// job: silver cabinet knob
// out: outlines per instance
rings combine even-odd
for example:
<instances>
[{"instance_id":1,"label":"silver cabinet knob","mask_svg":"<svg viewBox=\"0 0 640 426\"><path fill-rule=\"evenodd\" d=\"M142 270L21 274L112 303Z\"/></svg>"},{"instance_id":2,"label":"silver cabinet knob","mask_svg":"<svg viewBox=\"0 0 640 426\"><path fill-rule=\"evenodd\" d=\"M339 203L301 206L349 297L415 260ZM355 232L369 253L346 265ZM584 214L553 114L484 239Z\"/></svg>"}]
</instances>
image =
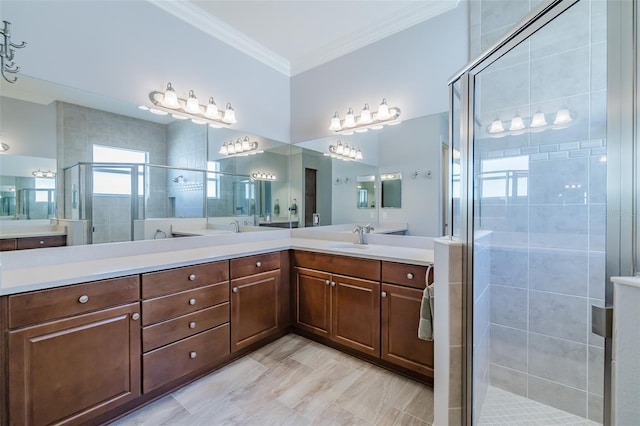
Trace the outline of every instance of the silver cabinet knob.
<instances>
[{"instance_id":1,"label":"silver cabinet knob","mask_svg":"<svg viewBox=\"0 0 640 426\"><path fill-rule=\"evenodd\" d=\"M335 281L331 281L331 286L334 287L336 286L336 282Z\"/></svg>"},{"instance_id":2,"label":"silver cabinet knob","mask_svg":"<svg viewBox=\"0 0 640 426\"><path fill-rule=\"evenodd\" d=\"M262 264L259 260L257 263L256 261L256 267L258 267L258 268L262 266Z\"/></svg>"},{"instance_id":3,"label":"silver cabinet knob","mask_svg":"<svg viewBox=\"0 0 640 426\"><path fill-rule=\"evenodd\" d=\"M88 302L89 301L89 297L87 295L83 295L79 297L78 302L83 304Z\"/></svg>"},{"instance_id":4,"label":"silver cabinet knob","mask_svg":"<svg viewBox=\"0 0 640 426\"><path fill-rule=\"evenodd\" d=\"M238 287L233 287L232 290L233 293L238 293L239 290Z\"/></svg>"},{"instance_id":5,"label":"silver cabinet knob","mask_svg":"<svg viewBox=\"0 0 640 426\"><path fill-rule=\"evenodd\" d=\"M189 305L194 305L196 304L196 300L195 298L191 298L190 300L189 298Z\"/></svg>"},{"instance_id":6,"label":"silver cabinet knob","mask_svg":"<svg viewBox=\"0 0 640 426\"><path fill-rule=\"evenodd\" d=\"M191 351L189 354L189 355L191 359L195 359L197 355L198 354L194 351Z\"/></svg>"},{"instance_id":7,"label":"silver cabinet knob","mask_svg":"<svg viewBox=\"0 0 640 426\"><path fill-rule=\"evenodd\" d=\"M190 276L188 277L190 281L194 281L196 279L196 275L194 274L190 274L192 275L188 275Z\"/></svg>"},{"instance_id":8,"label":"silver cabinet knob","mask_svg":"<svg viewBox=\"0 0 640 426\"><path fill-rule=\"evenodd\" d=\"M189 328L192 329L196 328L196 322L190 322L189 324Z\"/></svg>"},{"instance_id":9,"label":"silver cabinet knob","mask_svg":"<svg viewBox=\"0 0 640 426\"><path fill-rule=\"evenodd\" d=\"M330 285L330 280L325 280L325 285Z\"/></svg>"},{"instance_id":10,"label":"silver cabinet knob","mask_svg":"<svg viewBox=\"0 0 640 426\"><path fill-rule=\"evenodd\" d=\"M44 243L44 241L42 240L38 242L40 243L38 244L43 245Z\"/></svg>"},{"instance_id":11,"label":"silver cabinet knob","mask_svg":"<svg viewBox=\"0 0 640 426\"><path fill-rule=\"evenodd\" d=\"M387 292L383 291L381 293L381 297L386 298L387 296Z\"/></svg>"},{"instance_id":12,"label":"silver cabinet knob","mask_svg":"<svg viewBox=\"0 0 640 426\"><path fill-rule=\"evenodd\" d=\"M412 273L407 273L407 277L408 279L412 279L414 278L414 274Z\"/></svg>"},{"instance_id":13,"label":"silver cabinet knob","mask_svg":"<svg viewBox=\"0 0 640 426\"><path fill-rule=\"evenodd\" d=\"M139 320L140 316L140 314L138 313L133 313L131 318L135 321Z\"/></svg>"}]
</instances>

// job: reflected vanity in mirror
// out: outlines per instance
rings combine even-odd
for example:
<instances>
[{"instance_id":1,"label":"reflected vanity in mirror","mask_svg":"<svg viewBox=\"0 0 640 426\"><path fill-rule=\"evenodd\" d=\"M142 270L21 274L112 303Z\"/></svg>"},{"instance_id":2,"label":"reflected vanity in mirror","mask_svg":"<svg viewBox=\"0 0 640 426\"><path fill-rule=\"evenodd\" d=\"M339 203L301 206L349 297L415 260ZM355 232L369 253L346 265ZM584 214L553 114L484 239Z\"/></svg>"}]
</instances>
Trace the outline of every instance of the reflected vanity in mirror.
<instances>
[{"instance_id":1,"label":"reflected vanity in mirror","mask_svg":"<svg viewBox=\"0 0 640 426\"><path fill-rule=\"evenodd\" d=\"M380 175L381 187L381 208L402 208L402 178L401 173L387 173Z\"/></svg>"},{"instance_id":2,"label":"reflected vanity in mirror","mask_svg":"<svg viewBox=\"0 0 640 426\"><path fill-rule=\"evenodd\" d=\"M376 206L376 196L375 192L376 184L376 175L367 175L365 176L357 176L356 180L357 186L356 185L357 193L357 209L374 209Z\"/></svg>"}]
</instances>

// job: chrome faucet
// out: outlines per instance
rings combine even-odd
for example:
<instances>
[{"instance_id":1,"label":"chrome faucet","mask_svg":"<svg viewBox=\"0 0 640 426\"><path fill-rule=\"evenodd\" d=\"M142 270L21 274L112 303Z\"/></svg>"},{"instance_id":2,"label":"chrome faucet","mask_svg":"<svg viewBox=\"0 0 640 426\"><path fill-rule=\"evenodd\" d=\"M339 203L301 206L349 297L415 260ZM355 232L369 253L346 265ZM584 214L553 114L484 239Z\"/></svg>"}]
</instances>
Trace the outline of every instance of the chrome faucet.
<instances>
[{"instance_id":1,"label":"chrome faucet","mask_svg":"<svg viewBox=\"0 0 640 426\"><path fill-rule=\"evenodd\" d=\"M370 224L366 224L364 227L365 234L366 233L372 233L370 232L376 229Z\"/></svg>"},{"instance_id":2,"label":"chrome faucet","mask_svg":"<svg viewBox=\"0 0 640 426\"><path fill-rule=\"evenodd\" d=\"M229 225L233 225L234 227L234 231L235 233L239 233L239 221L237 220L230 222Z\"/></svg>"},{"instance_id":3,"label":"chrome faucet","mask_svg":"<svg viewBox=\"0 0 640 426\"><path fill-rule=\"evenodd\" d=\"M357 233L358 238L356 242L356 244L365 244L364 239L364 234L363 236L364 230L363 226L359 225L356 225L356 227L353 231L353 233Z\"/></svg>"}]
</instances>

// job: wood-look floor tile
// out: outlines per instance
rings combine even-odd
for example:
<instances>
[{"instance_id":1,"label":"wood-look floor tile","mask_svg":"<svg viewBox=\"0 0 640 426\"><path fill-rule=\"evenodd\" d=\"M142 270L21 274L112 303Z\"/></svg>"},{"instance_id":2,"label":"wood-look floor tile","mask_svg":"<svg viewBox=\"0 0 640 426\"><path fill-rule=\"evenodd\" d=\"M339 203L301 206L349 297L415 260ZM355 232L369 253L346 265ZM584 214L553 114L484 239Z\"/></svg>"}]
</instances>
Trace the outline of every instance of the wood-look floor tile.
<instances>
[{"instance_id":1,"label":"wood-look floor tile","mask_svg":"<svg viewBox=\"0 0 640 426\"><path fill-rule=\"evenodd\" d=\"M392 407L390 407L384 414L381 419L377 422L376 426L427 426L430 424L407 413Z\"/></svg>"},{"instance_id":2,"label":"wood-look floor tile","mask_svg":"<svg viewBox=\"0 0 640 426\"><path fill-rule=\"evenodd\" d=\"M336 405L331 405L324 410L311 424L314 426L336 426L369 425L365 420L342 408Z\"/></svg>"},{"instance_id":3,"label":"wood-look floor tile","mask_svg":"<svg viewBox=\"0 0 640 426\"><path fill-rule=\"evenodd\" d=\"M270 344L251 353L249 356L250 357L270 367L275 365L309 344L311 341L300 336L289 334Z\"/></svg>"},{"instance_id":4,"label":"wood-look floor tile","mask_svg":"<svg viewBox=\"0 0 640 426\"><path fill-rule=\"evenodd\" d=\"M170 395L168 395L111 424L113 426L150 426L173 425L179 424L189 416L189 412L177 401Z\"/></svg>"},{"instance_id":5,"label":"wood-look floor tile","mask_svg":"<svg viewBox=\"0 0 640 426\"><path fill-rule=\"evenodd\" d=\"M433 388L424 385L419 392L414 397L405 408L403 411L430 424L433 422L434 412L434 405Z\"/></svg>"}]
</instances>

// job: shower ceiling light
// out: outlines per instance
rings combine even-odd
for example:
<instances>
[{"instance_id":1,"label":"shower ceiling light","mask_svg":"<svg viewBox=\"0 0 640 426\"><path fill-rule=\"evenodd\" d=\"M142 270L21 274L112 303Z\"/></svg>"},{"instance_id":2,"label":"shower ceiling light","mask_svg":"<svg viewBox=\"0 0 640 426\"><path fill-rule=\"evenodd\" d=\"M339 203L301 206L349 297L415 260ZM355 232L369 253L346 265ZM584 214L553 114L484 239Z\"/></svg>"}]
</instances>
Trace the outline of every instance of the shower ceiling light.
<instances>
[{"instance_id":1,"label":"shower ceiling light","mask_svg":"<svg viewBox=\"0 0 640 426\"><path fill-rule=\"evenodd\" d=\"M370 129L380 129L385 125L392 125L402 123L398 119L401 112L399 108L395 107L389 107L385 98L379 106L377 112L373 113L369 110L369 105L365 104L359 116L354 116L353 109L349 108L344 120L340 120L338 112L335 112L330 124L329 129L337 133L347 135L351 135L354 131L360 133L365 132Z\"/></svg>"},{"instance_id":2,"label":"shower ceiling light","mask_svg":"<svg viewBox=\"0 0 640 426\"><path fill-rule=\"evenodd\" d=\"M174 118L183 120L188 119L197 124L208 124L213 128L217 128L228 127L232 124L236 124L235 112L230 103L227 103L226 108L224 112L218 109L213 97L209 97L209 101L206 106L200 105L198 100L193 90L190 90L187 100L178 97L171 83L168 83L165 92L155 91L150 92L149 98L154 107L139 106L139 108L158 115L164 115L171 114Z\"/></svg>"},{"instance_id":3,"label":"shower ceiling light","mask_svg":"<svg viewBox=\"0 0 640 426\"><path fill-rule=\"evenodd\" d=\"M239 138L234 142L233 140L229 142L222 145L219 151L219 154L230 156L244 156L256 154L262 152L258 150L258 142L256 141L251 142L248 136L245 136L242 140Z\"/></svg>"},{"instance_id":4,"label":"shower ceiling light","mask_svg":"<svg viewBox=\"0 0 640 426\"><path fill-rule=\"evenodd\" d=\"M347 143L343 145L341 141L338 141L336 145L329 145L329 153L323 155L347 161L358 160L362 160L363 156L361 150L353 146L350 147Z\"/></svg>"}]
</instances>

